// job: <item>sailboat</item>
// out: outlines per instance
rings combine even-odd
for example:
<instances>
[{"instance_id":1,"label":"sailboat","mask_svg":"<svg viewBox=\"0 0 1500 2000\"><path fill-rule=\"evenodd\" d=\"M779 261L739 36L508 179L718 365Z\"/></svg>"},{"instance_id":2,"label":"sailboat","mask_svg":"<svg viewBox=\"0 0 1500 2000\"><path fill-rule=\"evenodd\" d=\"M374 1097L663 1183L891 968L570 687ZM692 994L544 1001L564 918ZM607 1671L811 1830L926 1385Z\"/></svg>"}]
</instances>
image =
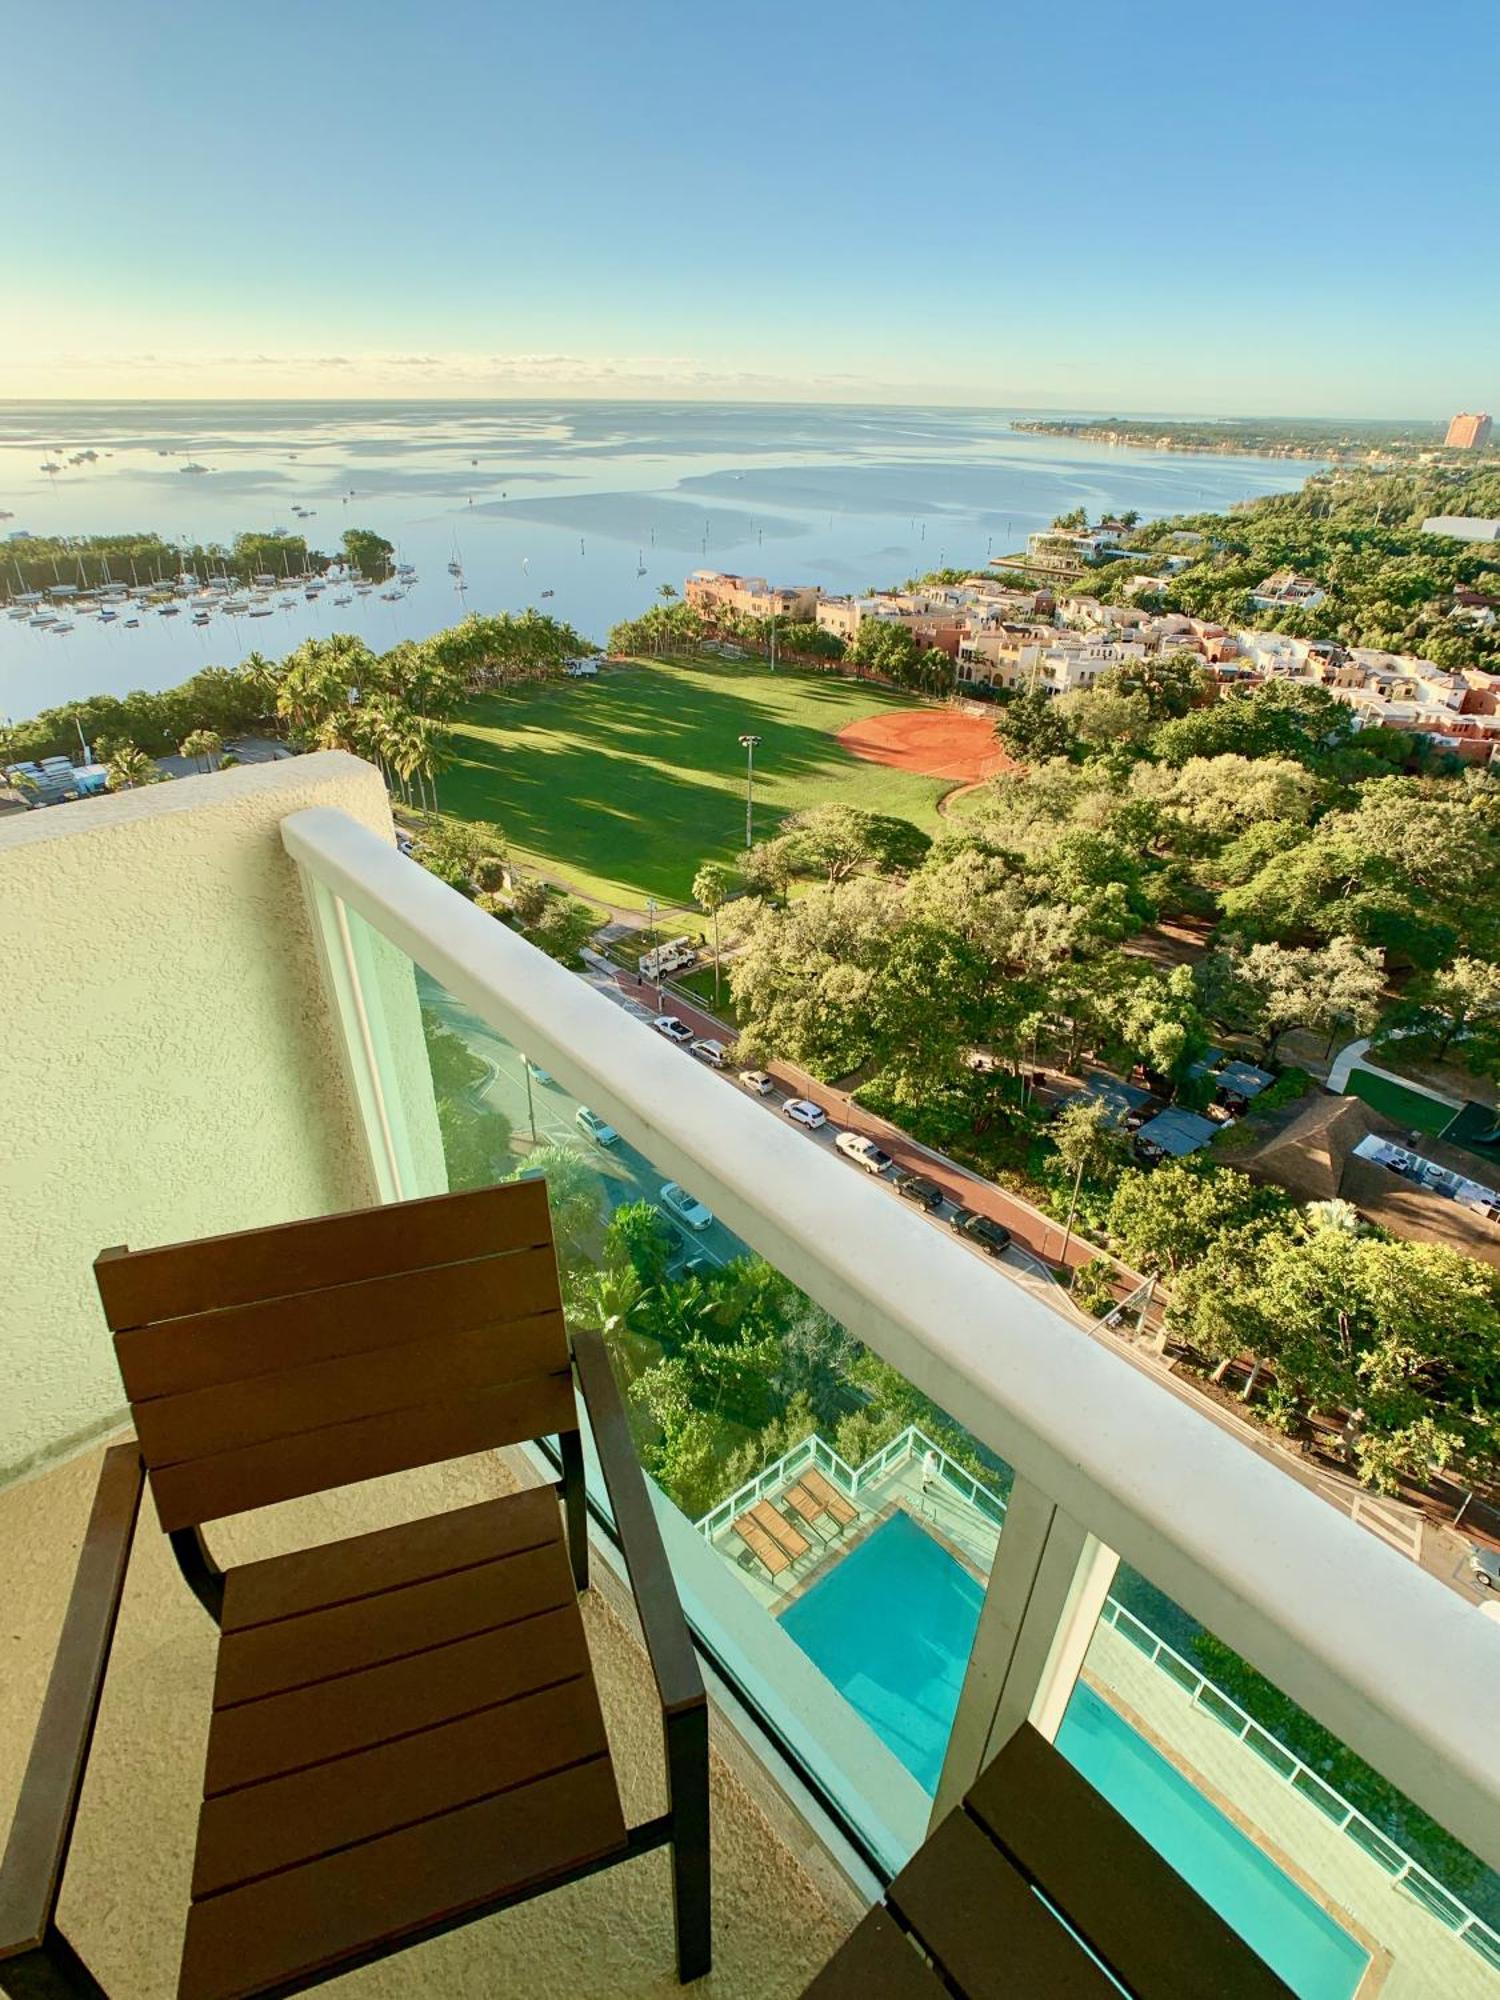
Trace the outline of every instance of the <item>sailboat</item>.
<instances>
[{"instance_id":1,"label":"sailboat","mask_svg":"<svg viewBox=\"0 0 1500 2000\"><path fill-rule=\"evenodd\" d=\"M638 559L637 578L647 575L647 567L644 563L644 557L643 550L638 550Z\"/></svg>"}]
</instances>

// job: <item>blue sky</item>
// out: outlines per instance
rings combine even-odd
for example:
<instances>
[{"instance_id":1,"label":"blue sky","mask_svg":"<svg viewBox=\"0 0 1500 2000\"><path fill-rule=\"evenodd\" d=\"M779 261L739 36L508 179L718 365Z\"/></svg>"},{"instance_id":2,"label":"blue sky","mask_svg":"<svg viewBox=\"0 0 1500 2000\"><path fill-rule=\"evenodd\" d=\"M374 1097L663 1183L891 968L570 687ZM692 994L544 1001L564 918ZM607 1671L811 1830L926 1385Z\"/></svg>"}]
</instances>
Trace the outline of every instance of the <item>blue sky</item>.
<instances>
[{"instance_id":1,"label":"blue sky","mask_svg":"<svg viewBox=\"0 0 1500 2000\"><path fill-rule=\"evenodd\" d=\"M196 8L162 0L52 0L9 14L0 161L7 219L0 276L0 395L619 394L953 401L1086 409L1420 415L1500 405L1500 261L1493 246L1493 117L1500 24L1492 0L1320 0L1020 8L985 0L750 0L736 7L640 0L440 0L304 0Z\"/></svg>"}]
</instances>

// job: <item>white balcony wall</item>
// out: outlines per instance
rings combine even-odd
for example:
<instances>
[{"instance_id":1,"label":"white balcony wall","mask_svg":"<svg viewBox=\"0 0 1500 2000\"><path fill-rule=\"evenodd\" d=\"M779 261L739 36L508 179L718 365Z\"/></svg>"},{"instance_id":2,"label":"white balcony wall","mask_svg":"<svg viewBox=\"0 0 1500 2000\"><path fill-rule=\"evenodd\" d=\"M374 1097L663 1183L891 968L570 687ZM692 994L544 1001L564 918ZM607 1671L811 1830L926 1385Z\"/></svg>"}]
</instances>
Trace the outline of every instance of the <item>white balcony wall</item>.
<instances>
[{"instance_id":1,"label":"white balcony wall","mask_svg":"<svg viewBox=\"0 0 1500 2000\"><path fill-rule=\"evenodd\" d=\"M7 1125L0 1151L0 1241L6 1248L0 1343L0 1479L87 1437L123 1414L119 1377L90 1274L95 1253L110 1243L156 1244L362 1205L378 1198L367 1145L345 1071L303 891L279 836L282 819L306 805L333 805L369 830L390 837L388 800L377 772L348 754L328 753L198 777L0 820L0 1099ZM420 1024L408 969L404 986L383 997L388 1028L420 1049ZM435 1117L416 1123L415 1143L439 1153Z\"/></svg>"}]
</instances>

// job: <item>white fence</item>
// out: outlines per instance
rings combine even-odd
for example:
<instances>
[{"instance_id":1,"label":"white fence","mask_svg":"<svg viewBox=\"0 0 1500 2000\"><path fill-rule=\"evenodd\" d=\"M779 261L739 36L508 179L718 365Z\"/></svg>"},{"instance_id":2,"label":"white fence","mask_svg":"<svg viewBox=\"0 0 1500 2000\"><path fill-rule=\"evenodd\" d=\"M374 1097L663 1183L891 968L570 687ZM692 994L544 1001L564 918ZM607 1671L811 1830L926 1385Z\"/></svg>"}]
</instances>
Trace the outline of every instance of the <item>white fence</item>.
<instances>
[{"instance_id":1,"label":"white fence","mask_svg":"<svg viewBox=\"0 0 1500 2000\"><path fill-rule=\"evenodd\" d=\"M1185 1691L1193 1704L1236 1735L1274 1773L1327 1818L1390 1876L1393 1886L1406 1892L1489 1963L1500 1969L1500 1934L1434 1879L1432 1875L1314 1771L1257 1723L1252 1716L1115 1598L1107 1598L1101 1617ZM823 1471L851 1499L916 1456L930 1462L936 1475L998 1528L1004 1520L1007 1501L965 1470L914 1424L855 1469L816 1433L792 1448L695 1524L710 1541L759 1500L787 1485L810 1464Z\"/></svg>"}]
</instances>

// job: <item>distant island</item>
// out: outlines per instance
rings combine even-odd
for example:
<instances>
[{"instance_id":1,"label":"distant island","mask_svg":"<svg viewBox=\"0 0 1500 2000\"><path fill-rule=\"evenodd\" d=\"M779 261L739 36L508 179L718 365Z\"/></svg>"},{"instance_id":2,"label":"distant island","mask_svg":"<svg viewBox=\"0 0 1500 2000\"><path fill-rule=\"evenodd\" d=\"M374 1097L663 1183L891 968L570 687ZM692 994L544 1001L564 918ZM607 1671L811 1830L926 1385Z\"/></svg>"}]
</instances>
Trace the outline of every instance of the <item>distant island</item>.
<instances>
[{"instance_id":1,"label":"distant island","mask_svg":"<svg viewBox=\"0 0 1500 2000\"><path fill-rule=\"evenodd\" d=\"M1444 425L1421 422L1250 419L1178 420L1108 417L1100 419L1031 419L1014 421L1013 428L1021 432L1077 438L1136 448L1299 459L1351 460L1371 457L1400 457L1443 450Z\"/></svg>"}]
</instances>

